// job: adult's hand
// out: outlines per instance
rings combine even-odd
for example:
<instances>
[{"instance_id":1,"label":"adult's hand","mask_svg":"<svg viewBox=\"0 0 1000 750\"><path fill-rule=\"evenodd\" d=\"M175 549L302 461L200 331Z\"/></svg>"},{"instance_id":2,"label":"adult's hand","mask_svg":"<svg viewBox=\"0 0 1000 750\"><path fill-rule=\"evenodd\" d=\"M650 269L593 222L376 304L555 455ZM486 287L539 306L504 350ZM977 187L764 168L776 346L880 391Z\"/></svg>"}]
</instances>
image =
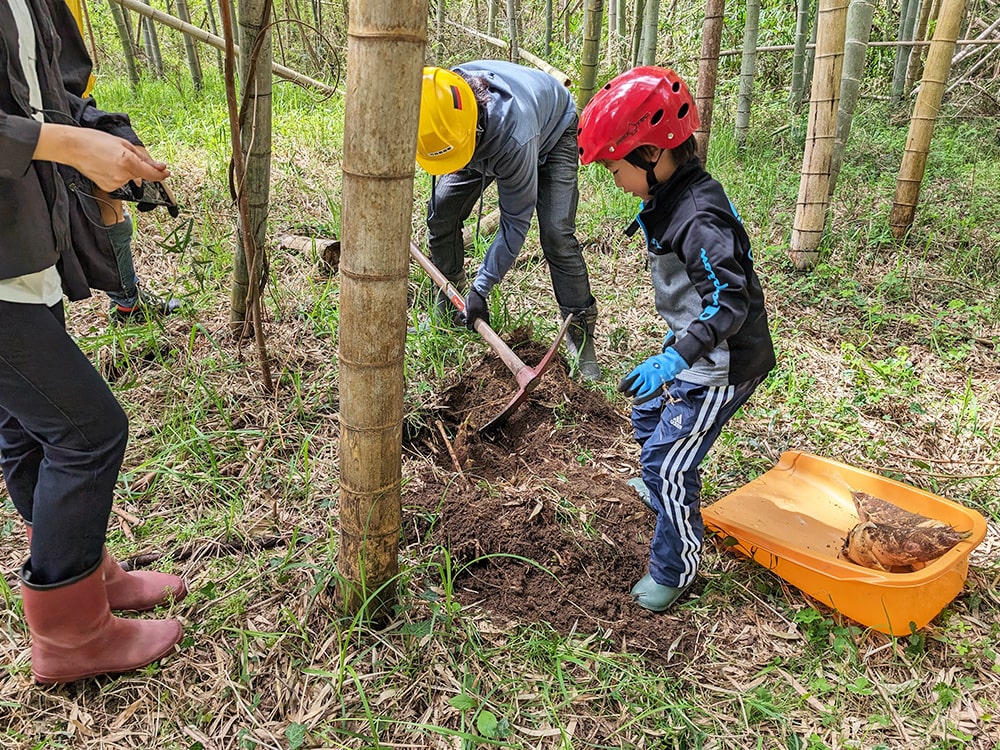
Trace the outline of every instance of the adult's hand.
<instances>
[{"instance_id":1,"label":"adult's hand","mask_svg":"<svg viewBox=\"0 0 1000 750\"><path fill-rule=\"evenodd\" d=\"M171 175L165 163L152 159L143 147L136 146L121 138L97 130L43 122L34 153L34 159L66 164L73 167L90 179L101 189L110 192L131 181L141 184L142 180L162 181Z\"/></svg>"},{"instance_id":2,"label":"adult's hand","mask_svg":"<svg viewBox=\"0 0 1000 750\"><path fill-rule=\"evenodd\" d=\"M471 288L465 301L465 307L466 325L469 330L474 330L474 323L477 318L483 319L488 325L490 320L487 301L479 292Z\"/></svg>"}]
</instances>

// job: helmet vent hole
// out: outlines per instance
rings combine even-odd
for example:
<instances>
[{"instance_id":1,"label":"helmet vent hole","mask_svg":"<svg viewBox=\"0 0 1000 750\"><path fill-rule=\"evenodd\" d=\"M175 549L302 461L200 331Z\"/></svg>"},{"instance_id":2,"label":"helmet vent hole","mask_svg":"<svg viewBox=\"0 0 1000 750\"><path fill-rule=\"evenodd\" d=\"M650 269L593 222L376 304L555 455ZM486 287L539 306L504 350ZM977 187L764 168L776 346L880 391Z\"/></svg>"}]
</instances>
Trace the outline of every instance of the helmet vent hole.
<instances>
[{"instance_id":1,"label":"helmet vent hole","mask_svg":"<svg viewBox=\"0 0 1000 750\"><path fill-rule=\"evenodd\" d=\"M680 91L681 85L679 81L673 81L671 86L672 90L674 93L678 93Z\"/></svg>"},{"instance_id":2,"label":"helmet vent hole","mask_svg":"<svg viewBox=\"0 0 1000 750\"><path fill-rule=\"evenodd\" d=\"M650 124L654 126L663 118L664 113L664 109L659 109L651 116Z\"/></svg>"},{"instance_id":3,"label":"helmet vent hole","mask_svg":"<svg viewBox=\"0 0 1000 750\"><path fill-rule=\"evenodd\" d=\"M686 102L678 109L677 119L680 120L684 119L688 115L689 106Z\"/></svg>"}]
</instances>

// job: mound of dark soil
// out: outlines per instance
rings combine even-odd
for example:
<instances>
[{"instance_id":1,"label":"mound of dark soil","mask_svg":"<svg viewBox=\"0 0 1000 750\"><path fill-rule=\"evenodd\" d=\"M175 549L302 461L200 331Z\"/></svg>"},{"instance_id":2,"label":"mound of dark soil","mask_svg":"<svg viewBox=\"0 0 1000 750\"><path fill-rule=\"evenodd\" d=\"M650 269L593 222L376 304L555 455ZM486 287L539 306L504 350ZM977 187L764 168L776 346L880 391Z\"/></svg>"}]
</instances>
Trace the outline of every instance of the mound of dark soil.
<instances>
[{"instance_id":1,"label":"mound of dark soil","mask_svg":"<svg viewBox=\"0 0 1000 750\"><path fill-rule=\"evenodd\" d=\"M436 475L403 495L404 506L432 512L428 540L448 548L457 566L465 566L454 587L461 603L481 606L500 622L547 622L560 633L597 634L622 647L665 661L684 657L682 614L652 614L634 603L628 590L648 569L648 545L656 519L625 481L638 474L637 453L627 415L608 402L601 393L590 391L568 378L564 360L554 362L533 392L500 428L483 435L476 431L500 412L518 390L515 378L497 357L488 357L444 394L439 429L410 444L435 446ZM514 347L522 360L533 367L547 351L544 344L525 342Z\"/></svg>"}]
</instances>

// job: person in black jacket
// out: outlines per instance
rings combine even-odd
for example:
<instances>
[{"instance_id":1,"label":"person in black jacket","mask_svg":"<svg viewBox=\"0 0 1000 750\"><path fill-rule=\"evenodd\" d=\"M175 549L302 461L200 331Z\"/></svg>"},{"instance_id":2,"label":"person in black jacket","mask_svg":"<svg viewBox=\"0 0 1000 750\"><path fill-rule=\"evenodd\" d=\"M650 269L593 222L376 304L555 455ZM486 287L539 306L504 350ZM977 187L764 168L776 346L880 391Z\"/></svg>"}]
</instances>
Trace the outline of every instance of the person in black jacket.
<instances>
[{"instance_id":1,"label":"person in black jacket","mask_svg":"<svg viewBox=\"0 0 1000 750\"><path fill-rule=\"evenodd\" d=\"M122 200L98 189L94 192L101 210L101 218L105 226L115 254L121 279L121 288L108 291L110 320L115 323L143 322L152 316L167 316L179 311L181 302L173 298L163 298L149 290L145 284L141 284L136 271L132 249L135 222ZM71 28L60 29L64 50L76 49L72 55L64 54L63 58L82 60L87 58L83 36L83 8L80 0L66 0L75 21L78 34L74 34ZM75 67L63 75L67 90L85 100L91 97L94 81L89 65ZM138 203L138 210L152 210L153 204ZM178 210L175 204L168 209L176 217ZM170 195L163 185L161 190ZM133 143L142 147L135 139Z\"/></svg>"},{"instance_id":2,"label":"person in black jacket","mask_svg":"<svg viewBox=\"0 0 1000 750\"><path fill-rule=\"evenodd\" d=\"M105 113L71 93L65 80L89 68L89 60L74 53L74 45L62 45L66 29L75 30L75 23L63 0L0 0L0 466L10 498L27 525L31 554L20 570L23 609L32 640L31 670L38 683L58 683L139 668L170 653L181 638L181 624L175 620L120 619L111 615L111 609L146 610L187 593L179 577L148 571L127 574L104 549L112 499L128 436L127 417L107 384L65 330L62 294L74 299L87 296L101 257L85 257L83 238L94 238L93 226L79 224L89 181L109 192L131 181L164 180L170 172L136 145L127 116ZM102 261L112 274L118 271L108 243L96 243L107 252Z\"/></svg>"},{"instance_id":3,"label":"person in black jacket","mask_svg":"<svg viewBox=\"0 0 1000 750\"><path fill-rule=\"evenodd\" d=\"M700 465L727 422L776 364L761 285L753 267L749 238L722 186L704 170L697 155L694 133L699 125L695 104L685 83L670 69L646 66L628 71L611 81L594 96L581 115L579 137L581 164L599 162L614 175L616 185L644 201L629 234L644 230L656 310L669 326L661 351L640 363L622 380L619 390L634 398L631 422L641 450L642 479L630 482L658 516L651 548L649 571L630 591L641 607L660 612L671 607L694 581L700 560L704 529L700 511Z\"/></svg>"}]
</instances>

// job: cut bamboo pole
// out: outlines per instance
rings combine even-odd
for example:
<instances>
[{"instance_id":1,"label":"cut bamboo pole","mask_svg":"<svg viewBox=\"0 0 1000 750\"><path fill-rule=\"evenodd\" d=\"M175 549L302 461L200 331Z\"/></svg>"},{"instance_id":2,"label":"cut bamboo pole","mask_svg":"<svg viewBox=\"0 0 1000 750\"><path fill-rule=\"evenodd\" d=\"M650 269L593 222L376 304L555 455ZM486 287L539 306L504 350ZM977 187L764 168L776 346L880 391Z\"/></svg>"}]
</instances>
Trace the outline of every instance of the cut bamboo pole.
<instances>
[{"instance_id":1,"label":"cut bamboo pole","mask_svg":"<svg viewBox=\"0 0 1000 750\"><path fill-rule=\"evenodd\" d=\"M791 238L790 257L798 270L812 269L818 259L818 251L824 228L829 199L829 184L839 102L839 93L842 71L848 0L821 0L817 20L817 41L808 126L796 212Z\"/></svg>"},{"instance_id":2,"label":"cut bamboo pole","mask_svg":"<svg viewBox=\"0 0 1000 750\"><path fill-rule=\"evenodd\" d=\"M933 132L940 109L945 85L948 79L956 42L967 0L943 0L938 20L934 32L912 118L897 182L895 197L890 216L891 231L897 239L905 236L913 222Z\"/></svg>"},{"instance_id":3,"label":"cut bamboo pole","mask_svg":"<svg viewBox=\"0 0 1000 750\"><path fill-rule=\"evenodd\" d=\"M725 0L707 0L702 32L702 41L697 84L695 94L695 102L700 121L699 127L695 133L699 157L703 164L706 163L711 131L711 127L718 73L719 51L721 44Z\"/></svg>"},{"instance_id":4,"label":"cut bamboo pole","mask_svg":"<svg viewBox=\"0 0 1000 750\"><path fill-rule=\"evenodd\" d=\"M337 554L339 600L344 613L382 624L391 616L395 601L401 514L401 466L407 291L417 129L428 10L427 0L400 3L395 0L361 0L351 3L348 33L348 55L344 129L341 272L338 363L340 392L340 541Z\"/></svg>"}]
</instances>

